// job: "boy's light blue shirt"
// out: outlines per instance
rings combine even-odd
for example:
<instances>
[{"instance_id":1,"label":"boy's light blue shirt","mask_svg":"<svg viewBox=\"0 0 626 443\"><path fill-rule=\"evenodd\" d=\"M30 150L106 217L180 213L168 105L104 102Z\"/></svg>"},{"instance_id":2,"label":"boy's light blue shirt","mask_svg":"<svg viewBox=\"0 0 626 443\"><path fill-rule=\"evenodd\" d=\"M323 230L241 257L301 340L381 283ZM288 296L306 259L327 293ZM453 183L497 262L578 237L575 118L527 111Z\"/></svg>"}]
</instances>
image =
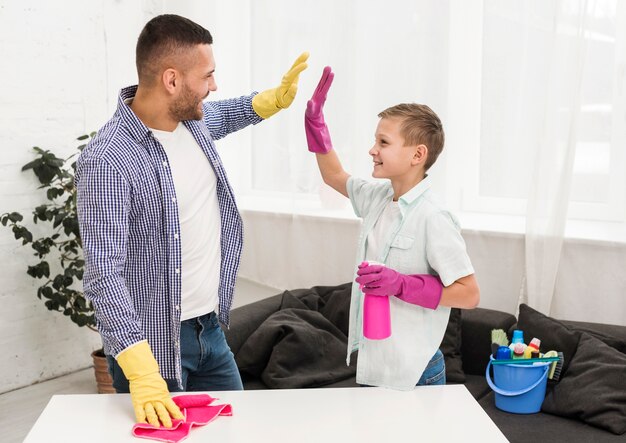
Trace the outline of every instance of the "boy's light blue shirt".
<instances>
[{"instance_id":1,"label":"boy's light blue shirt","mask_svg":"<svg viewBox=\"0 0 626 443\"><path fill-rule=\"evenodd\" d=\"M367 340L362 335L362 313L363 295L356 283L352 287L348 344L348 363L352 352L359 350L357 373L357 383L410 391L414 388L426 366L440 345L448 322L450 308L441 306L433 310L407 303L395 297L390 297L392 336L384 340ZM375 260L403 274L438 274L444 285L448 286L458 279L474 273L456 218L438 203L430 187L430 181L428 176L397 200L401 215L400 219L379 243L384 245L380 256ZM356 266L366 259L368 237L387 204L393 199L393 189L390 182L370 182L350 176L347 183L348 194L356 215L363 219L356 257Z\"/></svg>"}]
</instances>

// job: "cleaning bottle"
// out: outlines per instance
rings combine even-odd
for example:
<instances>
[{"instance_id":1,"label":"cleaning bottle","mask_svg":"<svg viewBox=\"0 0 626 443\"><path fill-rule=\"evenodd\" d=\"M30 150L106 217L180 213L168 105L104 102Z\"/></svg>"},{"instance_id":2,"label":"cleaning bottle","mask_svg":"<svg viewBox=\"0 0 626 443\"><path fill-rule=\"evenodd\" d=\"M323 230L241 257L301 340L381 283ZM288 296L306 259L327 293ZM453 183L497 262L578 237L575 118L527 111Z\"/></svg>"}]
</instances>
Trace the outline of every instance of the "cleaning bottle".
<instances>
[{"instance_id":1,"label":"cleaning bottle","mask_svg":"<svg viewBox=\"0 0 626 443\"><path fill-rule=\"evenodd\" d=\"M381 296L364 293L363 316L363 334L365 338L372 340L380 340L388 338L391 334L391 327L390 304L388 296ZM371 265L379 265L384 266L384 264L370 261L367 262Z\"/></svg>"},{"instance_id":2,"label":"cleaning bottle","mask_svg":"<svg viewBox=\"0 0 626 443\"><path fill-rule=\"evenodd\" d=\"M523 335L523 331L521 330L515 330L514 329L512 338L511 343L509 346L513 354L515 354L515 348L517 344L521 344L521 357L518 358L523 358L524 351L526 347L524 343ZM513 358L517 358L514 355Z\"/></svg>"},{"instance_id":3,"label":"cleaning bottle","mask_svg":"<svg viewBox=\"0 0 626 443\"><path fill-rule=\"evenodd\" d=\"M525 358L525 353L526 345L523 343L519 343L519 342L514 344L512 359L520 359Z\"/></svg>"}]
</instances>

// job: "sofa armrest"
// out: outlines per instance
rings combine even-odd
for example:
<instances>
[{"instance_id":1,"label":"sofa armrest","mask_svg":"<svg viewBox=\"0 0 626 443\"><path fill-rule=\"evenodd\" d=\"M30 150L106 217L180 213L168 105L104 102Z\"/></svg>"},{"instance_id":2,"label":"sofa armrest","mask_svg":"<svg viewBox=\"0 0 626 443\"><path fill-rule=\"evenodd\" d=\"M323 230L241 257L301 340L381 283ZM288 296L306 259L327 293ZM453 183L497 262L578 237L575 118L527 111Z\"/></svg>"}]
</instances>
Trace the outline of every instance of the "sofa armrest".
<instances>
[{"instance_id":1,"label":"sofa armrest","mask_svg":"<svg viewBox=\"0 0 626 443\"><path fill-rule=\"evenodd\" d=\"M511 314L489 309L481 308L476 308L471 310L462 310L461 350L463 365L463 369L466 374L479 375L484 375L485 369L488 363L491 350L491 333L492 329L503 329L506 333L512 325L516 323L516 318Z\"/></svg>"},{"instance_id":2,"label":"sofa armrest","mask_svg":"<svg viewBox=\"0 0 626 443\"><path fill-rule=\"evenodd\" d=\"M233 354L236 355L243 344L248 338L270 315L279 310L282 302L283 294L281 293L270 297L236 308L231 311L231 320L229 328L223 328L226 339Z\"/></svg>"}]
</instances>

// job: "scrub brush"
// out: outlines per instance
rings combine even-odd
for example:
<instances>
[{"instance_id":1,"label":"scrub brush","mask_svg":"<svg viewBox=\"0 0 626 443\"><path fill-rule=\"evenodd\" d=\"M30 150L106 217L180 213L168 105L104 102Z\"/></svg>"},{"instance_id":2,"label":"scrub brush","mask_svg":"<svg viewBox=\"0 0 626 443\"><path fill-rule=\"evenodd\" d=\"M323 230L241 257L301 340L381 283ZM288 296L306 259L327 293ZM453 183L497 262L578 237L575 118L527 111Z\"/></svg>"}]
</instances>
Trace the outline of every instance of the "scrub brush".
<instances>
[{"instance_id":1,"label":"scrub brush","mask_svg":"<svg viewBox=\"0 0 626 443\"><path fill-rule=\"evenodd\" d=\"M552 363L549 371L548 378L553 381L558 382L560 378L561 373L564 363L564 353L555 351L554 349L543 354L543 357L557 357L560 359Z\"/></svg>"},{"instance_id":2,"label":"scrub brush","mask_svg":"<svg viewBox=\"0 0 626 443\"><path fill-rule=\"evenodd\" d=\"M493 329L491 332L491 345L492 355L495 359L498 347L503 346L508 346L509 342L505 331L501 329Z\"/></svg>"}]
</instances>

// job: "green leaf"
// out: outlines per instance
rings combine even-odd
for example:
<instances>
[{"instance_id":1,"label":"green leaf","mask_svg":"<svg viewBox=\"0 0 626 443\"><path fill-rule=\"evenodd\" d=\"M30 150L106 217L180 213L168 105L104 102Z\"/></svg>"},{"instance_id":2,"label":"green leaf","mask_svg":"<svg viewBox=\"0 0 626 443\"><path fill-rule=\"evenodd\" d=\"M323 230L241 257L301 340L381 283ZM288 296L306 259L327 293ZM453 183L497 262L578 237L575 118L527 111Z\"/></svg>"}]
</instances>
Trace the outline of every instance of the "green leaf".
<instances>
[{"instance_id":1,"label":"green leaf","mask_svg":"<svg viewBox=\"0 0 626 443\"><path fill-rule=\"evenodd\" d=\"M52 284L53 288L57 290L57 291L63 288L64 286L64 276L62 275L57 275L54 279Z\"/></svg>"},{"instance_id":2,"label":"green leaf","mask_svg":"<svg viewBox=\"0 0 626 443\"><path fill-rule=\"evenodd\" d=\"M63 221L64 231L66 235L74 234L75 236L79 236L79 225L77 219L78 218L67 216ZM75 252L77 251L72 251Z\"/></svg>"},{"instance_id":3,"label":"green leaf","mask_svg":"<svg viewBox=\"0 0 626 443\"><path fill-rule=\"evenodd\" d=\"M59 226L63 221L66 215L65 211L61 210L59 210L54 217L53 227L55 228Z\"/></svg>"},{"instance_id":4,"label":"green leaf","mask_svg":"<svg viewBox=\"0 0 626 443\"><path fill-rule=\"evenodd\" d=\"M13 232L16 240L23 239L22 244L24 245L29 243L32 242L33 238L32 233L26 228L22 226L16 225L14 225L12 229Z\"/></svg>"},{"instance_id":5,"label":"green leaf","mask_svg":"<svg viewBox=\"0 0 626 443\"><path fill-rule=\"evenodd\" d=\"M63 190L61 189L53 188L49 188L47 191L47 198L50 200L54 200L55 198L63 193Z\"/></svg>"},{"instance_id":6,"label":"green leaf","mask_svg":"<svg viewBox=\"0 0 626 443\"><path fill-rule=\"evenodd\" d=\"M48 205L43 205L37 206L33 211L34 217L35 215L35 220L47 221L48 217L47 213L48 211Z\"/></svg>"},{"instance_id":7,"label":"green leaf","mask_svg":"<svg viewBox=\"0 0 626 443\"><path fill-rule=\"evenodd\" d=\"M47 300L45 303L45 305L49 310L54 311L58 311L60 306L59 307L59 303L53 300Z\"/></svg>"},{"instance_id":8,"label":"green leaf","mask_svg":"<svg viewBox=\"0 0 626 443\"><path fill-rule=\"evenodd\" d=\"M50 277L50 266L47 261L42 261L34 266L29 266L27 272L31 277L36 278L46 277ZM45 297L45 292L44 295Z\"/></svg>"},{"instance_id":9,"label":"green leaf","mask_svg":"<svg viewBox=\"0 0 626 443\"><path fill-rule=\"evenodd\" d=\"M19 222L23 220L23 216L20 213L16 212L13 212L9 213L4 213L0 219L3 225L6 226L8 222L15 223Z\"/></svg>"},{"instance_id":10,"label":"green leaf","mask_svg":"<svg viewBox=\"0 0 626 443\"><path fill-rule=\"evenodd\" d=\"M25 171L29 169L34 169L32 168L38 167L42 164L42 160L39 158L37 159L32 161L24 165L21 169L23 171Z\"/></svg>"},{"instance_id":11,"label":"green leaf","mask_svg":"<svg viewBox=\"0 0 626 443\"><path fill-rule=\"evenodd\" d=\"M49 184L60 171L59 167L54 167L44 164L40 164L42 165L37 166L33 169L41 184Z\"/></svg>"},{"instance_id":12,"label":"green leaf","mask_svg":"<svg viewBox=\"0 0 626 443\"><path fill-rule=\"evenodd\" d=\"M82 135L80 136L76 139L80 141L85 140L89 138L89 135Z\"/></svg>"},{"instance_id":13,"label":"green leaf","mask_svg":"<svg viewBox=\"0 0 626 443\"><path fill-rule=\"evenodd\" d=\"M40 257L47 255L50 251L50 249L54 244L53 240L49 238L41 238L32 243L32 247L37 253Z\"/></svg>"},{"instance_id":14,"label":"green leaf","mask_svg":"<svg viewBox=\"0 0 626 443\"><path fill-rule=\"evenodd\" d=\"M52 298L53 294L53 289L48 286L44 286L46 287L41 288L41 293L45 298L50 299Z\"/></svg>"},{"instance_id":15,"label":"green leaf","mask_svg":"<svg viewBox=\"0 0 626 443\"><path fill-rule=\"evenodd\" d=\"M8 214L8 217L11 222L15 223L19 222L23 220L23 216L19 213L15 212L11 212L13 213Z\"/></svg>"}]
</instances>

